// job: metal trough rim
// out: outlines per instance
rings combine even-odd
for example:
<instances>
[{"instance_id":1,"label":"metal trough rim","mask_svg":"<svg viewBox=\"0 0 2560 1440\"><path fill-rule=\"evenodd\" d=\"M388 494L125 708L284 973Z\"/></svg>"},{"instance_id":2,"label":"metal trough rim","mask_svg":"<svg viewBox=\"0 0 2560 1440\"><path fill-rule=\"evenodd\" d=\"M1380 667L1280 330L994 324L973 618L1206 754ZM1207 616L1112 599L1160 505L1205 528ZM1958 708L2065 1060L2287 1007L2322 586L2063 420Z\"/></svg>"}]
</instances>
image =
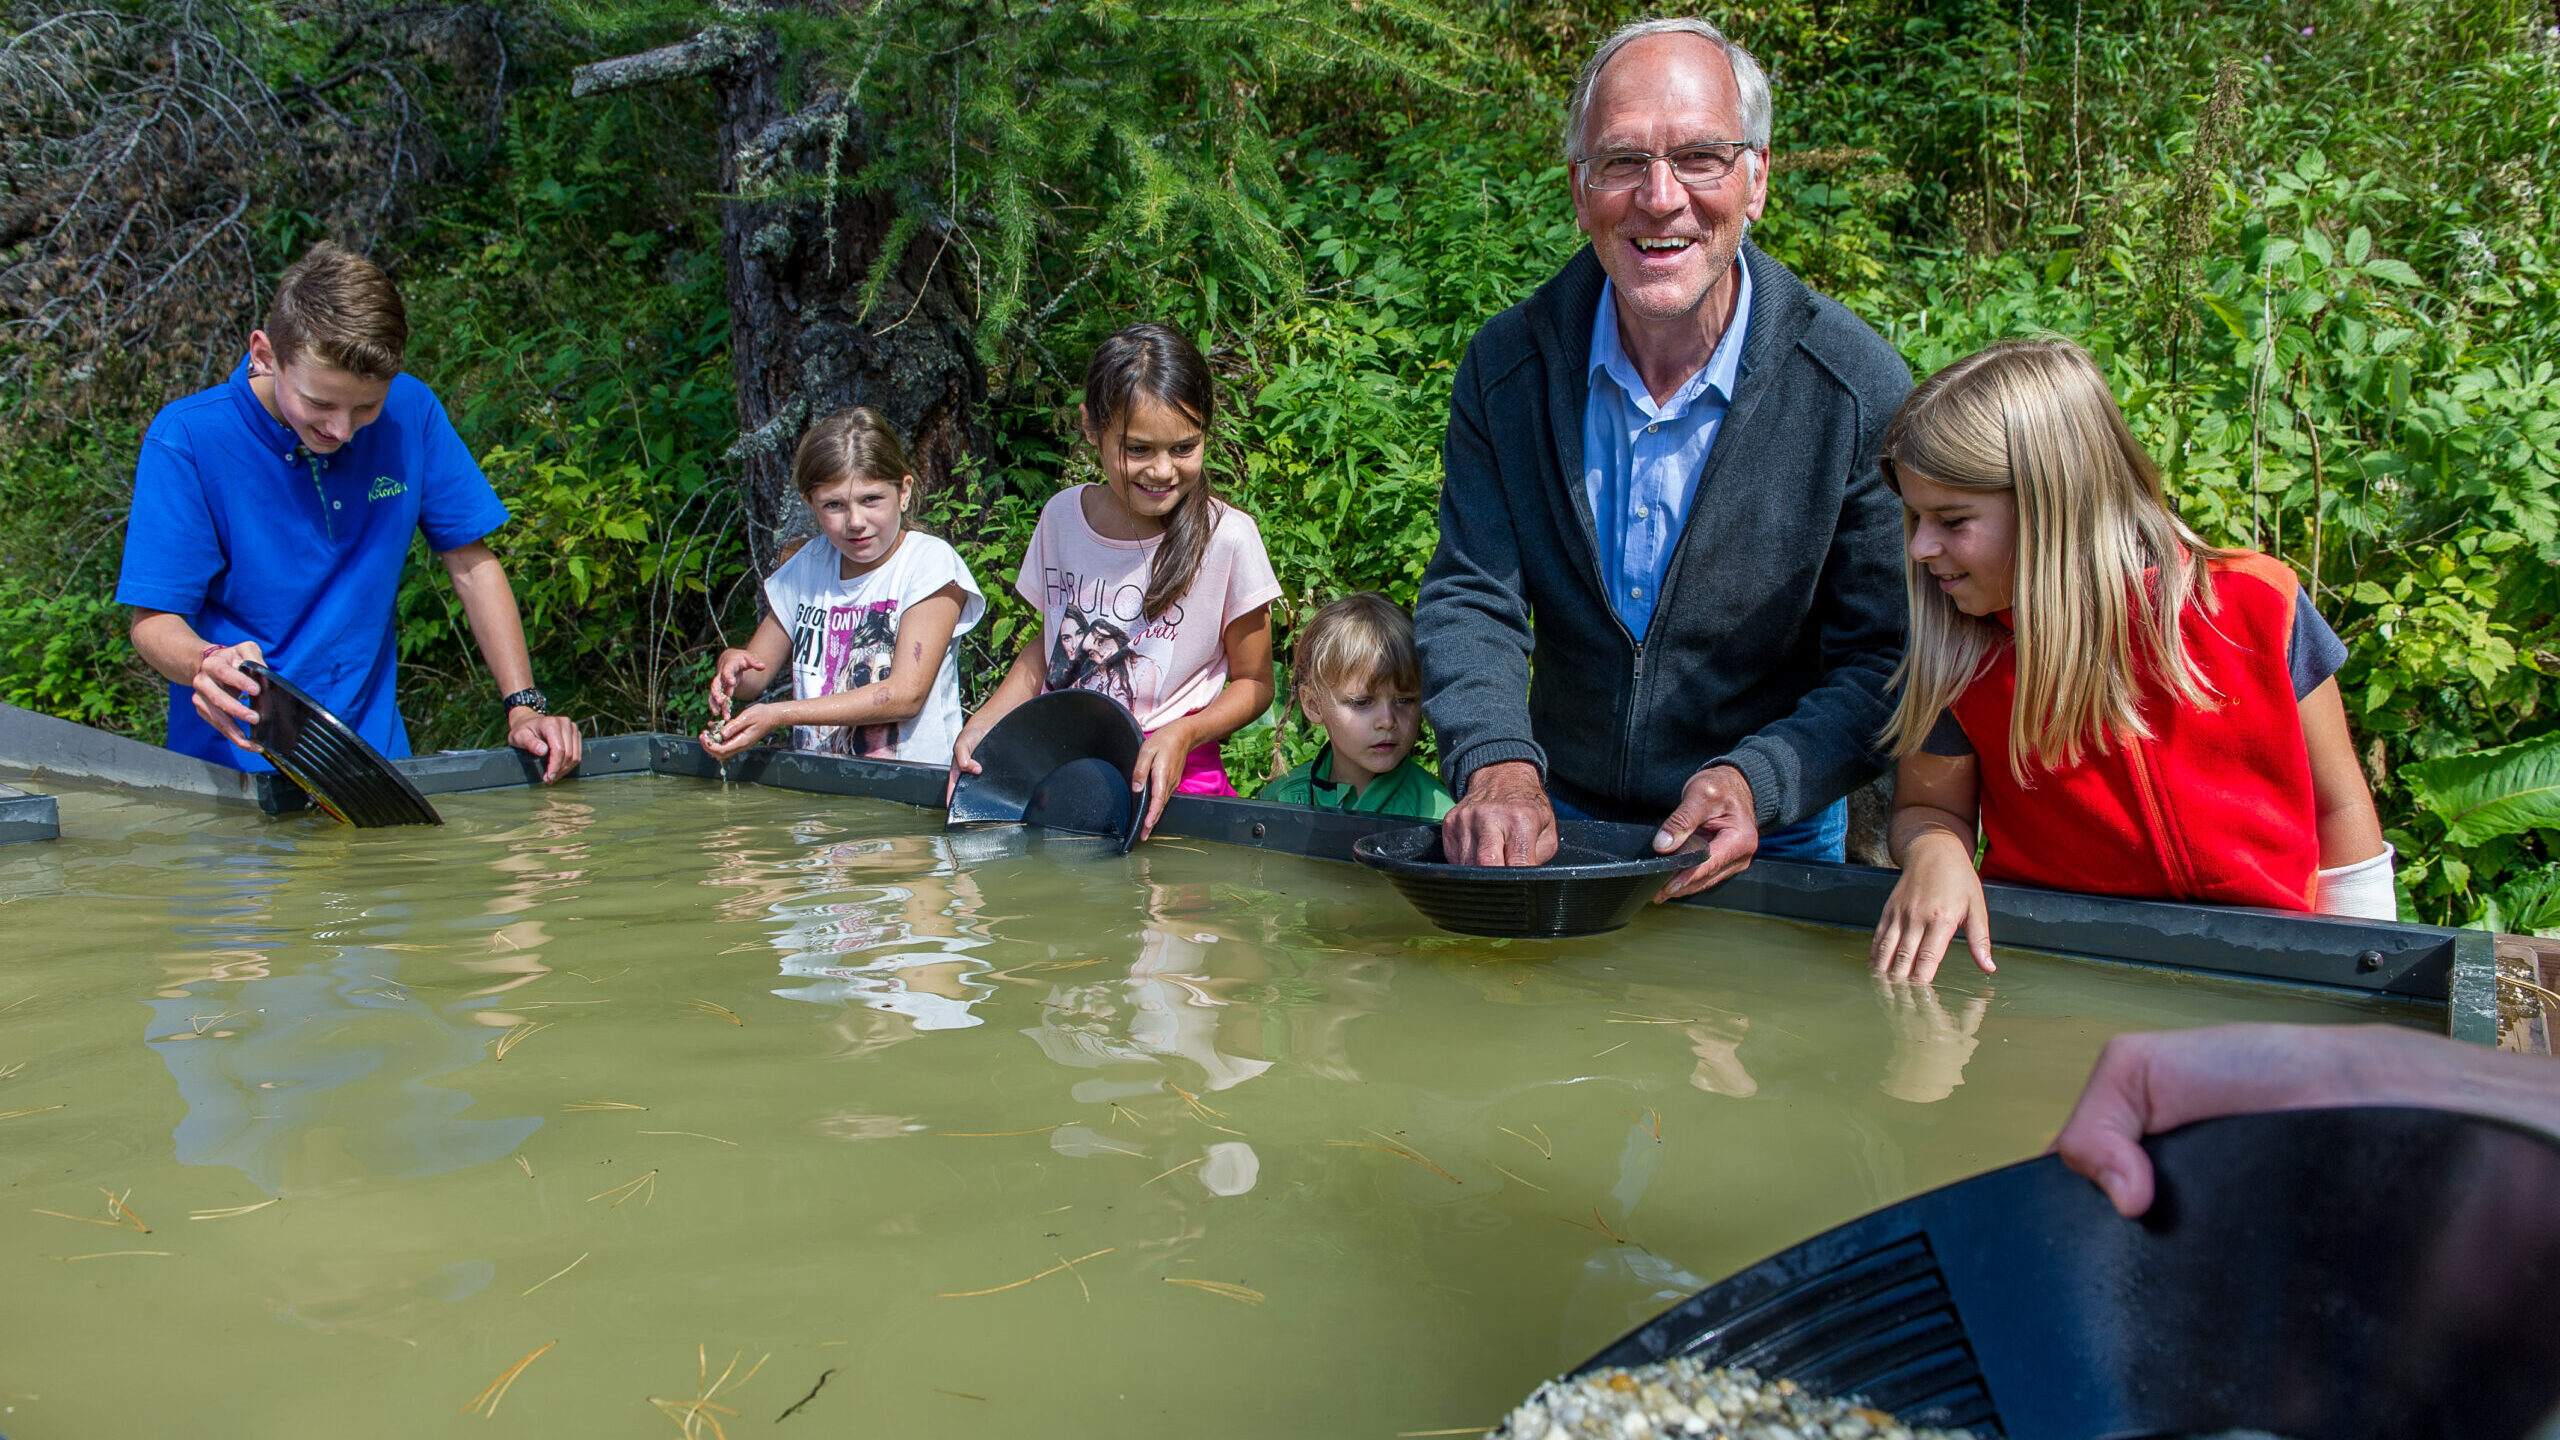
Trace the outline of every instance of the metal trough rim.
<instances>
[{"instance_id":1,"label":"metal trough rim","mask_svg":"<svg viewBox=\"0 0 2560 1440\"><path fill-rule=\"evenodd\" d=\"M2279 911L2108 898L1991 883L1984 888L1995 931L2003 946L2089 959L2353 992L2442 1010L2446 1034L2474 1043L2497 1044L2495 940L2488 932L2313 916ZM0 704L0 771L141 785L202 799L254 798L270 814L303 808L305 797L280 775L250 775ZM1871 867L1762 860L1715 890L1677 903L1856 929L1871 928L1895 882L1895 872ZM1412 822L1248 801L1177 796L1168 804L1156 833L1351 864L1351 845L1361 836ZM759 747L728 762L725 779L800 792L881 800L940 811L946 772L940 767ZM576 779L645 773L709 780L725 776L691 736L644 733L587 739ZM394 762L428 795L536 784L540 764L510 748L420 755ZM120 761L148 770L130 779L116 773Z\"/></svg>"}]
</instances>

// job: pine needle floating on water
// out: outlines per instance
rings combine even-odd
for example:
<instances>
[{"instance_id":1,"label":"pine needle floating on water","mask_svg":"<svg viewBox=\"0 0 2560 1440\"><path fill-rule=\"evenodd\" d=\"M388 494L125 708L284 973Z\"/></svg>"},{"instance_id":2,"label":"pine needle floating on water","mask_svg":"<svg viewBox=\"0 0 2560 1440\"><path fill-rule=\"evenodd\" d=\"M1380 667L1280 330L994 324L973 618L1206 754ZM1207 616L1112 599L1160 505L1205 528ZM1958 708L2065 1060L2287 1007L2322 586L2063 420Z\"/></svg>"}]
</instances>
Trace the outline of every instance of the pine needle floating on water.
<instances>
[{"instance_id":1,"label":"pine needle floating on water","mask_svg":"<svg viewBox=\"0 0 2560 1440\"><path fill-rule=\"evenodd\" d=\"M1071 1271L1076 1264L1114 1252L1119 1247L1113 1246L1077 1257L1071 1261L1062 1260L1059 1264L1018 1281L988 1289L964 1292L939 1292L935 1298L972 1298L1000 1293L1023 1287L1062 1271Z\"/></svg>"},{"instance_id":2,"label":"pine needle floating on water","mask_svg":"<svg viewBox=\"0 0 2560 1440\"><path fill-rule=\"evenodd\" d=\"M704 1014L718 1017L726 1020L734 1026L743 1026L744 1022L734 1011L710 1001L699 999L692 999L682 1003Z\"/></svg>"},{"instance_id":3,"label":"pine needle floating on water","mask_svg":"<svg viewBox=\"0 0 2560 1440\"><path fill-rule=\"evenodd\" d=\"M556 1346L558 1341L554 1340L528 1354L502 1373L471 1401L462 1406L460 1412L465 1415L480 1413L483 1418L493 1418L501 1401L516 1378L540 1356Z\"/></svg>"},{"instance_id":4,"label":"pine needle floating on water","mask_svg":"<svg viewBox=\"0 0 2560 1440\"><path fill-rule=\"evenodd\" d=\"M45 1257L68 1263L93 1259L126 1256L144 1256L173 1257L175 1253L155 1250L120 1250L107 1252L94 1252L86 1254L66 1256L51 1256Z\"/></svg>"},{"instance_id":5,"label":"pine needle floating on water","mask_svg":"<svg viewBox=\"0 0 2560 1440\"><path fill-rule=\"evenodd\" d=\"M521 1299L548 1284L572 1271L593 1252L583 1252L580 1256L558 1271L529 1287L519 1295Z\"/></svg>"},{"instance_id":6,"label":"pine needle floating on water","mask_svg":"<svg viewBox=\"0 0 2560 1440\"><path fill-rule=\"evenodd\" d=\"M985 1402L986 1397L966 1392L961 1392L940 1387L933 1387L935 1393L942 1394L973 1401Z\"/></svg>"},{"instance_id":7,"label":"pine needle floating on water","mask_svg":"<svg viewBox=\"0 0 2560 1440\"><path fill-rule=\"evenodd\" d=\"M279 1203L282 1197L274 1197L264 1201L241 1206L189 1212L190 1221L230 1218L255 1212Z\"/></svg>"},{"instance_id":8,"label":"pine needle floating on water","mask_svg":"<svg viewBox=\"0 0 2560 1440\"><path fill-rule=\"evenodd\" d=\"M1258 1306L1268 1298L1264 1293L1245 1286L1216 1281L1167 1276L1162 1278L1163 1282L1184 1286Z\"/></svg>"},{"instance_id":9,"label":"pine needle floating on water","mask_svg":"<svg viewBox=\"0 0 2560 1440\"><path fill-rule=\"evenodd\" d=\"M528 1022L511 1028L497 1038L493 1045L492 1058L496 1061L503 1061L511 1049L532 1033L543 1028L550 1028L549 1022Z\"/></svg>"},{"instance_id":10,"label":"pine needle floating on water","mask_svg":"<svg viewBox=\"0 0 2560 1440\"><path fill-rule=\"evenodd\" d=\"M1650 1118L1651 1130L1654 1141L1658 1144L1662 1143L1661 1115L1658 1108L1648 1105L1645 1112Z\"/></svg>"},{"instance_id":11,"label":"pine needle floating on water","mask_svg":"<svg viewBox=\"0 0 2560 1440\"><path fill-rule=\"evenodd\" d=\"M735 1352L720 1378L706 1383L698 1379L698 1396L685 1400L648 1397L649 1402L678 1423L685 1440L697 1440L706 1425L715 1440L727 1440L717 1416L724 1415L735 1418L741 1413L732 1407L715 1403L713 1399L729 1381L743 1352ZM742 1389L770 1358L769 1353L736 1382ZM698 1346L701 1375L707 1379L707 1347Z\"/></svg>"},{"instance_id":12,"label":"pine needle floating on water","mask_svg":"<svg viewBox=\"0 0 2560 1440\"><path fill-rule=\"evenodd\" d=\"M1699 1017L1687 1019L1646 1015L1623 1011L1610 1013L1615 1017L1605 1023L1622 1024L1681 1025L1704 1023Z\"/></svg>"},{"instance_id":13,"label":"pine needle floating on water","mask_svg":"<svg viewBox=\"0 0 2560 1440\"><path fill-rule=\"evenodd\" d=\"M0 1006L0 1014L4 1014L37 998L35 994L31 994L4 1006Z\"/></svg>"},{"instance_id":14,"label":"pine needle floating on water","mask_svg":"<svg viewBox=\"0 0 2560 1440\"><path fill-rule=\"evenodd\" d=\"M1602 1058L1618 1049L1625 1048L1632 1041L1623 1041L1600 1052L1596 1052L1591 1058Z\"/></svg>"},{"instance_id":15,"label":"pine needle floating on water","mask_svg":"<svg viewBox=\"0 0 2560 1440\"><path fill-rule=\"evenodd\" d=\"M1105 963L1105 957L1096 957L1091 959L1063 962L1057 962L1028 968L1039 970L1063 970L1081 968L1088 966Z\"/></svg>"},{"instance_id":16,"label":"pine needle floating on water","mask_svg":"<svg viewBox=\"0 0 2560 1440\"><path fill-rule=\"evenodd\" d=\"M102 1219L39 1209L33 1213L115 1228L129 1229L145 1234L152 1233L150 1227L125 1205L125 1197L130 1195L129 1190L122 1196L102 1188L101 1193L105 1195L109 1218Z\"/></svg>"},{"instance_id":17,"label":"pine needle floating on water","mask_svg":"<svg viewBox=\"0 0 2560 1440\"><path fill-rule=\"evenodd\" d=\"M1370 1127L1362 1128L1386 1144L1358 1141L1329 1139L1324 1143L1330 1146L1372 1149L1399 1156L1432 1171L1455 1184L1462 1184L1458 1177L1430 1160L1417 1151Z\"/></svg>"},{"instance_id":18,"label":"pine needle floating on water","mask_svg":"<svg viewBox=\"0 0 2560 1440\"><path fill-rule=\"evenodd\" d=\"M1579 1220L1561 1216L1553 1217L1565 1223L1581 1228L1593 1230L1618 1245L1629 1245L1634 1244L1614 1230L1603 1217L1594 1203L1591 1207L1592 1224L1586 1224Z\"/></svg>"},{"instance_id":19,"label":"pine needle floating on water","mask_svg":"<svg viewBox=\"0 0 2560 1440\"><path fill-rule=\"evenodd\" d=\"M0 1067L0 1080L5 1080L13 1078L24 1069L28 1062L21 1061L4 1067Z\"/></svg>"},{"instance_id":20,"label":"pine needle floating on water","mask_svg":"<svg viewBox=\"0 0 2560 1440\"><path fill-rule=\"evenodd\" d=\"M1533 1125L1532 1129L1537 1131L1539 1138L1534 1140L1518 1131L1506 1126L1498 1127L1503 1133L1511 1135L1539 1151L1543 1159L1553 1160L1553 1145L1541 1126Z\"/></svg>"},{"instance_id":21,"label":"pine needle floating on water","mask_svg":"<svg viewBox=\"0 0 2560 1440\"><path fill-rule=\"evenodd\" d=\"M704 1139L735 1148L739 1143L699 1132L676 1130L641 1130L635 1133L643 1135L662 1136L681 1136Z\"/></svg>"},{"instance_id":22,"label":"pine needle floating on water","mask_svg":"<svg viewBox=\"0 0 2560 1440\"><path fill-rule=\"evenodd\" d=\"M46 1106L35 1107L4 1112L0 1112L0 1121L65 1108L63 1104L55 1104Z\"/></svg>"},{"instance_id":23,"label":"pine needle floating on water","mask_svg":"<svg viewBox=\"0 0 2560 1440\"><path fill-rule=\"evenodd\" d=\"M1008 1138L1047 1133L1062 1128L1064 1121L1056 1124L1024 1130L1001 1132L933 1132L944 1138Z\"/></svg>"},{"instance_id":24,"label":"pine needle floating on water","mask_svg":"<svg viewBox=\"0 0 2560 1440\"><path fill-rule=\"evenodd\" d=\"M1243 1132L1215 1123L1219 1119L1227 1118L1226 1113L1208 1105L1198 1097L1167 1081L1167 1087L1185 1102L1193 1118L1209 1128L1228 1134L1242 1136Z\"/></svg>"},{"instance_id":25,"label":"pine needle floating on water","mask_svg":"<svg viewBox=\"0 0 2560 1440\"><path fill-rule=\"evenodd\" d=\"M564 1104L562 1108L565 1112L611 1111L646 1111L650 1107L623 1102L592 1100Z\"/></svg>"},{"instance_id":26,"label":"pine needle floating on water","mask_svg":"<svg viewBox=\"0 0 2560 1440\"><path fill-rule=\"evenodd\" d=\"M655 1167L641 1177L624 1185L613 1187L588 1198L589 1204L610 1195L617 1197L610 1208L617 1208L645 1185L648 1193L644 1198L644 1206L654 1203L655 1177L660 1172Z\"/></svg>"},{"instance_id":27,"label":"pine needle floating on water","mask_svg":"<svg viewBox=\"0 0 2560 1440\"><path fill-rule=\"evenodd\" d=\"M520 1153L513 1157L527 1178L534 1178L534 1172L528 1159Z\"/></svg>"},{"instance_id":28,"label":"pine needle floating on water","mask_svg":"<svg viewBox=\"0 0 2560 1440\"><path fill-rule=\"evenodd\" d=\"M1497 1171L1513 1181L1533 1190L1546 1194L1546 1188L1529 1181L1495 1162L1488 1162Z\"/></svg>"},{"instance_id":29,"label":"pine needle floating on water","mask_svg":"<svg viewBox=\"0 0 2560 1440\"><path fill-rule=\"evenodd\" d=\"M1142 1183L1141 1188L1173 1175L1203 1164L1208 1157L1202 1156L1172 1167Z\"/></svg>"}]
</instances>

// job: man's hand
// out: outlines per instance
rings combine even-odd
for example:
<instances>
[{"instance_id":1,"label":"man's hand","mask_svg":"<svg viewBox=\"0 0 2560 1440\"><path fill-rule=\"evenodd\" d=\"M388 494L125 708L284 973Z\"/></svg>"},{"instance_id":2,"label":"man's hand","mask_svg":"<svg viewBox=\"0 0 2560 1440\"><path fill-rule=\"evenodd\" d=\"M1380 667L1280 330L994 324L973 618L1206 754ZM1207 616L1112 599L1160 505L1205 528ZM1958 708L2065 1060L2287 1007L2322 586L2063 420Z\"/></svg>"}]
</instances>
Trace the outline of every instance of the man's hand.
<instances>
[{"instance_id":1,"label":"man's hand","mask_svg":"<svg viewBox=\"0 0 2560 1440\"><path fill-rule=\"evenodd\" d=\"M544 761L542 783L549 784L578 765L582 753L581 735L575 723L565 717L545 715L526 706L515 706L508 714L509 745Z\"/></svg>"},{"instance_id":2,"label":"man's hand","mask_svg":"<svg viewBox=\"0 0 2560 1440\"><path fill-rule=\"evenodd\" d=\"M1443 850L1450 862L1463 865L1528 866L1543 864L1554 856L1558 843L1554 811L1534 764L1524 761L1504 761L1484 766L1469 778L1465 795L1442 821Z\"/></svg>"},{"instance_id":3,"label":"man's hand","mask_svg":"<svg viewBox=\"0 0 2560 1440\"><path fill-rule=\"evenodd\" d=\"M1656 896L1657 903L1692 894L1715 885L1747 867L1757 850L1759 836L1753 791L1739 770L1730 766L1717 766L1698 772L1685 784L1681 803L1661 825L1653 841L1656 853L1672 855L1690 844L1694 834L1707 840L1706 861L1673 877Z\"/></svg>"},{"instance_id":4,"label":"man's hand","mask_svg":"<svg viewBox=\"0 0 2560 1440\"><path fill-rule=\"evenodd\" d=\"M244 661L264 662L262 649L255 641L245 641L205 653L200 659L192 682L194 706L201 717L229 743L254 753L261 749L246 733L256 720L256 712L237 698L242 692L255 695L261 688L239 668Z\"/></svg>"}]
</instances>

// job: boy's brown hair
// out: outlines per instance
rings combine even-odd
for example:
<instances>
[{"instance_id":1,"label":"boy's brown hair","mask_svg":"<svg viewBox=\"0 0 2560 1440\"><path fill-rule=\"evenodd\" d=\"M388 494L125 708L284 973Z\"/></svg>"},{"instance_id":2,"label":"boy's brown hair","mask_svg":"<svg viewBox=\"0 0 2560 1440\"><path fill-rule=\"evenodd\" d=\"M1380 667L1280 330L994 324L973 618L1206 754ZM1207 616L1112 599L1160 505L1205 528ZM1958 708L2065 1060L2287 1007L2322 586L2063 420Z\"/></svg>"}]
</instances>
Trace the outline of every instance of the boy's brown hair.
<instances>
[{"instance_id":1,"label":"boy's brown hair","mask_svg":"<svg viewBox=\"0 0 2560 1440\"><path fill-rule=\"evenodd\" d=\"M812 491L850 478L880 481L895 485L910 478L910 467L903 442L895 429L871 407L857 406L835 411L810 426L798 443L792 467L793 483L804 502Z\"/></svg>"},{"instance_id":2,"label":"boy's brown hair","mask_svg":"<svg viewBox=\"0 0 2560 1440\"><path fill-rule=\"evenodd\" d=\"M278 283L264 330L280 366L303 356L369 380L390 381L403 367L408 328L403 302L389 278L368 259L333 242L321 242L285 270Z\"/></svg>"},{"instance_id":3,"label":"boy's brown hair","mask_svg":"<svg viewBox=\"0 0 2560 1440\"><path fill-rule=\"evenodd\" d=\"M1292 659L1292 683L1301 703L1316 695L1341 695L1382 677L1401 691L1418 692L1422 678L1411 619L1405 610L1382 593L1362 592L1333 601L1318 611L1297 640Z\"/></svg>"}]
</instances>

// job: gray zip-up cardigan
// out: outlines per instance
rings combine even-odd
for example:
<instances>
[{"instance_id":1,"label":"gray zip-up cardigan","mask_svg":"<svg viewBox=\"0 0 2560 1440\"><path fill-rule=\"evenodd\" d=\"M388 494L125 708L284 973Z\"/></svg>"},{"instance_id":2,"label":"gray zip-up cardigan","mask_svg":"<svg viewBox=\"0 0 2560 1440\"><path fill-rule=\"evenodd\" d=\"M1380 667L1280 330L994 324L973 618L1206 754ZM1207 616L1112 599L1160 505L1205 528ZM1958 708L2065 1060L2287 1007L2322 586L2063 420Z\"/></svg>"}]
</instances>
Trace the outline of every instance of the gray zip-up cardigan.
<instances>
[{"instance_id":1,"label":"gray zip-up cardigan","mask_svg":"<svg viewBox=\"0 0 2560 1440\"><path fill-rule=\"evenodd\" d=\"M1707 765L1732 764L1748 779L1764 831L1812 815L1877 772L1874 741L1889 711L1884 688L1902 653L1907 625L1899 502L1880 477L1876 451L1888 421L1912 385L1906 362L1872 329L1746 241L1740 252L1755 288L1736 394L1710 452L1645 636L1631 635L1603 590L1581 452L1590 345L1604 273L1588 246L1530 298L1496 317L1475 336L1457 372L1445 447L1439 545L1422 581L1415 619L1429 716L1440 742L1443 777L1458 794L1481 766L1509 759L1536 762L1552 791L1595 815L1653 823L1677 806L1685 781Z\"/></svg>"}]
</instances>

